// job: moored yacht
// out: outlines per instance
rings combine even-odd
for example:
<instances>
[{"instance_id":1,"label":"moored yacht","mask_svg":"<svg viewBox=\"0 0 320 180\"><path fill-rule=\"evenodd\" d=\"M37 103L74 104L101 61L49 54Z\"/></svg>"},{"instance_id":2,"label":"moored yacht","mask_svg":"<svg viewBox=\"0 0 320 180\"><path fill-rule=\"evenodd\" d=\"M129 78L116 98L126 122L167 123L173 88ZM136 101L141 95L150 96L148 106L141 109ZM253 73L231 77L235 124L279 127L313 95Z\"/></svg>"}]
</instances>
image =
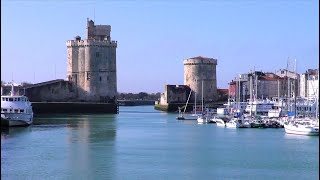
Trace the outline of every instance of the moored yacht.
<instances>
[{"instance_id":1,"label":"moored yacht","mask_svg":"<svg viewBox=\"0 0 320 180\"><path fill-rule=\"evenodd\" d=\"M200 123L207 123L208 121L208 119L206 115L199 115L197 119L197 122Z\"/></svg>"},{"instance_id":2,"label":"moored yacht","mask_svg":"<svg viewBox=\"0 0 320 180\"><path fill-rule=\"evenodd\" d=\"M312 136L319 136L319 126L318 124L314 124L307 121L291 121L284 124L285 132L289 134L305 135Z\"/></svg>"},{"instance_id":3,"label":"moored yacht","mask_svg":"<svg viewBox=\"0 0 320 180\"><path fill-rule=\"evenodd\" d=\"M232 118L230 121L225 123L226 125L226 127L233 128L250 128L251 126L249 122L249 120L245 120L237 118Z\"/></svg>"},{"instance_id":4,"label":"moored yacht","mask_svg":"<svg viewBox=\"0 0 320 180\"><path fill-rule=\"evenodd\" d=\"M33 120L33 112L32 108L31 103L26 96L20 96L14 95L14 87L12 84L11 96L1 96L1 126L26 126L32 124Z\"/></svg>"},{"instance_id":5,"label":"moored yacht","mask_svg":"<svg viewBox=\"0 0 320 180\"><path fill-rule=\"evenodd\" d=\"M225 121L221 118L216 118L215 116L216 125L222 127L226 127L226 125Z\"/></svg>"}]
</instances>

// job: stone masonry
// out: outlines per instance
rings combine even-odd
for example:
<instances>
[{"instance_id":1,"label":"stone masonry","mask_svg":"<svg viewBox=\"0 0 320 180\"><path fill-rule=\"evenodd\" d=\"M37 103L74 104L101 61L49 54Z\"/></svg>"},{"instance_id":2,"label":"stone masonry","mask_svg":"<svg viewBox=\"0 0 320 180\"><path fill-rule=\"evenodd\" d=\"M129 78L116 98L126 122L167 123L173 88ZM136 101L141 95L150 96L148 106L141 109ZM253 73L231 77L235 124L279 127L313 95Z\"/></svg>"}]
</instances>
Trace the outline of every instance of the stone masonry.
<instances>
[{"instance_id":1,"label":"stone masonry","mask_svg":"<svg viewBox=\"0 0 320 180\"><path fill-rule=\"evenodd\" d=\"M80 101L107 102L115 102L117 93L116 59L116 55L117 41L112 41L110 35L111 29L111 25L95 25L92 20L87 19L86 39L82 40L80 36L76 36L74 40L68 40L66 44L68 51L68 60L67 79L72 82L76 87L76 95Z\"/></svg>"},{"instance_id":2,"label":"stone masonry","mask_svg":"<svg viewBox=\"0 0 320 180\"><path fill-rule=\"evenodd\" d=\"M202 92L202 82L203 84L203 97L205 102L215 101L217 98L217 86L216 71L217 59L203 57L199 55L199 57L190 58L183 61L184 65L184 85L186 85L190 87L192 91L196 93L197 98L196 96L198 102L201 102ZM192 96L191 100L194 100L194 96Z\"/></svg>"}]
</instances>

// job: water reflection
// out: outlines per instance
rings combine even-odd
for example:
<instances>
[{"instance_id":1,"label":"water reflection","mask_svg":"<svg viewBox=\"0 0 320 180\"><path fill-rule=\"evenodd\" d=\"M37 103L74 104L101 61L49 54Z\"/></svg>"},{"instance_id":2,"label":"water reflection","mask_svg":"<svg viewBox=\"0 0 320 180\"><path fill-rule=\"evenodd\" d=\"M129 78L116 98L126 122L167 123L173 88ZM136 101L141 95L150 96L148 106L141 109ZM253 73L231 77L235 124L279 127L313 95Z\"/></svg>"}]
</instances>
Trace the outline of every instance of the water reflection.
<instances>
[{"instance_id":1,"label":"water reflection","mask_svg":"<svg viewBox=\"0 0 320 180\"><path fill-rule=\"evenodd\" d=\"M68 147L69 151L67 155L68 167L71 171L72 177L76 177L83 178L83 173L88 177L104 177L108 176L112 177L114 173L114 143L116 135L116 130L115 115L85 115L87 116L73 117L67 121L72 122L78 122L76 123L67 123L68 133Z\"/></svg>"},{"instance_id":2,"label":"water reflection","mask_svg":"<svg viewBox=\"0 0 320 180\"><path fill-rule=\"evenodd\" d=\"M303 140L311 138L317 138L320 136L313 136L301 135L291 134L285 133L285 138L288 139L296 139Z\"/></svg>"},{"instance_id":3,"label":"water reflection","mask_svg":"<svg viewBox=\"0 0 320 180\"><path fill-rule=\"evenodd\" d=\"M114 148L116 133L116 115L77 115L55 114L53 115L43 115L35 117L34 124L28 127L10 128L1 130L1 143L7 149L1 148L2 151L5 151L3 159L8 159L0 164L9 169L20 169L20 173L14 173L11 171L5 171L3 177L10 177L14 179L23 176L32 178L43 177L55 177L58 170L62 177L82 178L86 179L90 178L95 179L102 177L111 179L115 173L114 171L115 163L114 156L115 152ZM19 158L11 157L12 154L16 154L23 146L23 158L29 162L17 166ZM32 168L36 164L42 164L42 167L35 173L31 173L27 170ZM54 169L55 171L49 170Z\"/></svg>"},{"instance_id":4,"label":"water reflection","mask_svg":"<svg viewBox=\"0 0 320 180\"><path fill-rule=\"evenodd\" d=\"M1 128L1 140L4 140L10 137L13 137L18 136L25 133L31 132L31 126L27 127L19 127L5 128Z\"/></svg>"}]
</instances>

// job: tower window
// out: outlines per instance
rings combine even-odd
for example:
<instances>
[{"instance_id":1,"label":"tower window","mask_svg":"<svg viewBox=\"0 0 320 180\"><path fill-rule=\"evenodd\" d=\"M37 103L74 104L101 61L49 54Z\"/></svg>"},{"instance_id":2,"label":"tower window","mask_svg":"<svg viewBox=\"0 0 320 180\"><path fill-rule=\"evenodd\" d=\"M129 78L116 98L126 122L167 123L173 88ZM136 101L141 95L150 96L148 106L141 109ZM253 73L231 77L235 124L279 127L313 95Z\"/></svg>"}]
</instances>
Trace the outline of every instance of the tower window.
<instances>
[{"instance_id":1,"label":"tower window","mask_svg":"<svg viewBox=\"0 0 320 180\"><path fill-rule=\"evenodd\" d=\"M90 73L87 73L87 80L90 80Z\"/></svg>"},{"instance_id":2,"label":"tower window","mask_svg":"<svg viewBox=\"0 0 320 180\"><path fill-rule=\"evenodd\" d=\"M100 75L100 81L102 81L102 77Z\"/></svg>"},{"instance_id":3,"label":"tower window","mask_svg":"<svg viewBox=\"0 0 320 180\"><path fill-rule=\"evenodd\" d=\"M99 57L100 56L99 52L96 52L96 57Z\"/></svg>"}]
</instances>

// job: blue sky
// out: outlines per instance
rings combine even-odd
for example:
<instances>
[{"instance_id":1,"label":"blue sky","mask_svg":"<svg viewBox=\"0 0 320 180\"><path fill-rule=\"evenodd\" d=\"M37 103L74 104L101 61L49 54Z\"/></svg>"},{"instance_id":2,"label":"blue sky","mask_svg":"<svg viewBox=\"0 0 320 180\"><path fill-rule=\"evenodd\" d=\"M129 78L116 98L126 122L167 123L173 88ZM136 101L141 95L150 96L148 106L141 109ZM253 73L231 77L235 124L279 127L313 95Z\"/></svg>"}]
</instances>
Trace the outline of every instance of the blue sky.
<instances>
[{"instance_id":1,"label":"blue sky","mask_svg":"<svg viewBox=\"0 0 320 180\"><path fill-rule=\"evenodd\" d=\"M66 1L51 1L47 2L37 1L14 1L3 0L1 4L1 80L19 82L25 81L34 83L56 79L65 79L67 68L67 54L66 41L72 39L77 35L85 38L86 18L95 19L95 24L107 24L112 26L111 39L118 41L117 56L117 78L119 92L164 92L164 84L183 84L183 59L198 56L218 58L217 73L217 88L227 88L229 82L240 73L245 73L253 69L271 72L286 68L288 57L291 61L290 69L293 69L293 61L297 58L297 72L301 73L310 68L317 68L319 64L319 4L317 0L303 1L275 0L270 2L249 0L239 1L231 0L226 2L221 0L213 1L172 1L167 0L151 2L147 1Z\"/></svg>"}]
</instances>

